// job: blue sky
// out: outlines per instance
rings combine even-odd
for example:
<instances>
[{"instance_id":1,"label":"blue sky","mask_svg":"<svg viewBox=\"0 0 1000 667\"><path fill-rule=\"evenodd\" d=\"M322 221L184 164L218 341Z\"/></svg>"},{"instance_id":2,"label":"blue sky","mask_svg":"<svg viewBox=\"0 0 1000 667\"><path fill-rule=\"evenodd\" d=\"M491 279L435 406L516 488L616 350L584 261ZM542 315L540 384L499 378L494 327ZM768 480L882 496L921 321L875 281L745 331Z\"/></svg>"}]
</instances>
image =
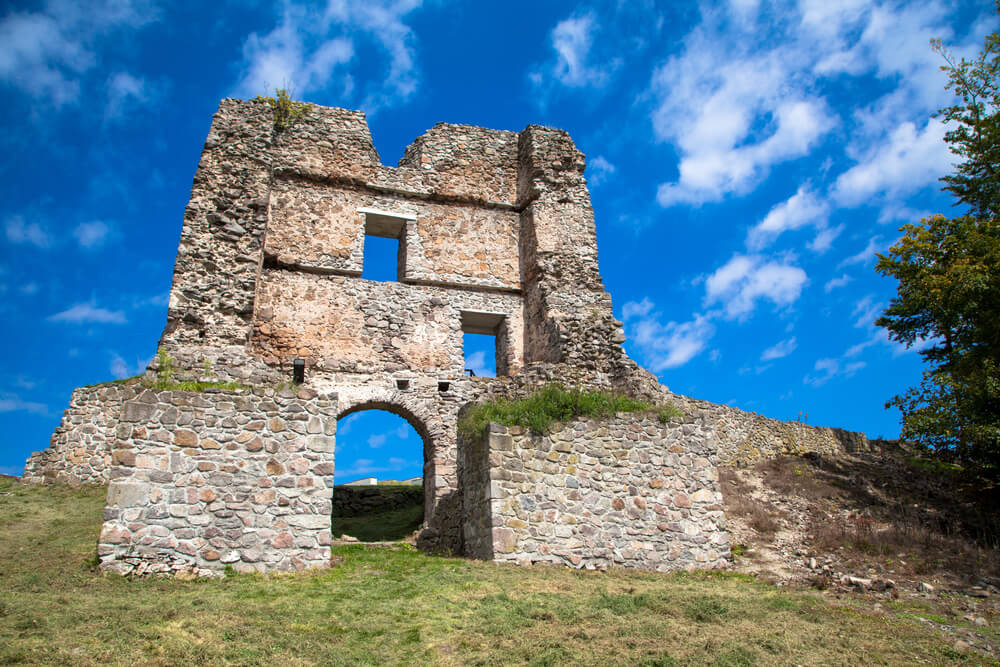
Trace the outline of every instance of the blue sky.
<instances>
[{"instance_id":1,"label":"blue sky","mask_svg":"<svg viewBox=\"0 0 1000 667\"><path fill-rule=\"evenodd\" d=\"M152 355L164 323L173 261L192 178L213 112L222 96L250 97L282 85L311 103L365 109L382 162L395 165L407 144L439 120L517 130L532 122L565 128L588 157L588 175L596 215L602 273L628 337L627 350L673 390L773 416L864 431L871 436L897 435L899 414L882 408L886 399L919 380L920 357L890 342L871 323L895 291L894 283L873 273L874 255L897 239L899 225L934 212L956 213L937 183L954 161L932 112L951 101L929 38L940 37L957 54L973 55L997 23L990 3L801 0L796 2L455 3L413 0L214 3L101 0L5 3L0 13L0 226L0 433L0 472L18 474L28 453L45 447L74 386L138 374ZM415 433L400 438L394 417L352 420L338 454L338 469L401 478L419 473L422 451Z\"/></svg>"}]
</instances>

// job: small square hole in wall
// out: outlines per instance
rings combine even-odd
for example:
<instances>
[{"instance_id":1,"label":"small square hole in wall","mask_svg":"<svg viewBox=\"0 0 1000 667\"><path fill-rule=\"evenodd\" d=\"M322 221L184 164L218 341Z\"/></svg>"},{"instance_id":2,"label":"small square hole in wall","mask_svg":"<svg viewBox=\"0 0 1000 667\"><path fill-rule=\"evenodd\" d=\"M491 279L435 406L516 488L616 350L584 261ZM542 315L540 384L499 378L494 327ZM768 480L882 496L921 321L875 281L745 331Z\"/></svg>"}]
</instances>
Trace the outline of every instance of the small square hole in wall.
<instances>
[{"instance_id":1,"label":"small square hole in wall","mask_svg":"<svg viewBox=\"0 0 1000 667\"><path fill-rule=\"evenodd\" d=\"M397 390L408 390L410 387L410 379L396 379L395 381Z\"/></svg>"},{"instance_id":2,"label":"small square hole in wall","mask_svg":"<svg viewBox=\"0 0 1000 667\"><path fill-rule=\"evenodd\" d=\"M442 381L438 381L438 392L445 392L449 391L450 387L450 382Z\"/></svg>"}]
</instances>

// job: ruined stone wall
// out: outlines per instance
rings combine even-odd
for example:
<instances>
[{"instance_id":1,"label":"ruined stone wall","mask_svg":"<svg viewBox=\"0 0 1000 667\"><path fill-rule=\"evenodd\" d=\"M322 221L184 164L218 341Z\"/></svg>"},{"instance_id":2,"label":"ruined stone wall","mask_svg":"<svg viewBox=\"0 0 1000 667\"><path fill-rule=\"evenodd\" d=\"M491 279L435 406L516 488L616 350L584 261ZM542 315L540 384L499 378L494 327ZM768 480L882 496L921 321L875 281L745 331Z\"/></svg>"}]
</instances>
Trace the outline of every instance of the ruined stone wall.
<instances>
[{"instance_id":1,"label":"ruined stone wall","mask_svg":"<svg viewBox=\"0 0 1000 667\"><path fill-rule=\"evenodd\" d=\"M33 453L27 460L22 480L29 483L103 484L109 479L111 460L111 447L115 439L123 396L131 395L132 389L123 385L99 385L74 389L70 399L70 405L65 411L60 424L54 431L47 449Z\"/></svg>"},{"instance_id":2,"label":"ruined stone wall","mask_svg":"<svg viewBox=\"0 0 1000 667\"><path fill-rule=\"evenodd\" d=\"M359 280L341 276L321 276L291 271L264 271L261 279L252 349L269 365L287 365L295 358L304 358L311 372L372 374L409 372L429 374L439 379L458 379L464 375L461 311L483 311L506 314L510 324L504 365L515 372L522 365L521 350L522 317L521 300L516 294L471 290L449 290L445 288Z\"/></svg>"},{"instance_id":3,"label":"ruined stone wall","mask_svg":"<svg viewBox=\"0 0 1000 667\"><path fill-rule=\"evenodd\" d=\"M421 485L399 485L353 486L338 485L333 488L333 517L352 517L378 514L398 509L411 507L423 504L423 489Z\"/></svg>"},{"instance_id":4,"label":"ruined stone wall","mask_svg":"<svg viewBox=\"0 0 1000 667\"><path fill-rule=\"evenodd\" d=\"M146 390L124 403L116 442L112 450L113 462L104 522L98 542L98 554L103 570L124 574L169 573L220 575L227 564L239 572L301 569L328 565L330 556L333 471L337 404L334 397L260 389L200 393Z\"/></svg>"},{"instance_id":5,"label":"ruined stone wall","mask_svg":"<svg viewBox=\"0 0 1000 667\"><path fill-rule=\"evenodd\" d=\"M744 466L785 455L800 455L810 452L836 457L846 452L870 451L871 446L865 434L836 428L811 426L801 422L785 422L728 406L715 404L671 393L668 400L687 412L710 421L716 431L719 462L730 465Z\"/></svg>"},{"instance_id":6,"label":"ruined stone wall","mask_svg":"<svg viewBox=\"0 0 1000 667\"><path fill-rule=\"evenodd\" d=\"M317 183L309 180L284 178L275 180L272 191L271 215L267 231L265 254L284 266L315 272L360 276L362 271L367 209L412 217L398 235L405 260L398 277L402 282L488 287L515 291L519 286L518 247L519 215L510 208L453 202L442 203L403 196L389 196L375 189Z\"/></svg>"},{"instance_id":7,"label":"ruined stone wall","mask_svg":"<svg viewBox=\"0 0 1000 667\"><path fill-rule=\"evenodd\" d=\"M726 565L730 553L718 482L716 450L712 425L702 419L663 424L654 416L632 413L605 420L580 420L555 426L548 435L531 434L520 428L492 425L484 441L471 448L470 476L480 478L479 495L468 495L466 544L470 554L483 558L523 563L547 562L576 567L624 566L663 571Z\"/></svg>"}]
</instances>

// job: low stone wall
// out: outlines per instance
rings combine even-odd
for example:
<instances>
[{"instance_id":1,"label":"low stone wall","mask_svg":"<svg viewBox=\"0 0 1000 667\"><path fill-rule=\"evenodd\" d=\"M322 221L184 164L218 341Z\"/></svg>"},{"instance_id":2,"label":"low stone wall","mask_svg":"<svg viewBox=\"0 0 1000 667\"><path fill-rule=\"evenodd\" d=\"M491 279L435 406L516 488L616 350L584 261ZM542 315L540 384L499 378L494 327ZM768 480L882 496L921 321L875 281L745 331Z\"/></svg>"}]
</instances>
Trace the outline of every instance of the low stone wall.
<instances>
[{"instance_id":1,"label":"low stone wall","mask_svg":"<svg viewBox=\"0 0 1000 667\"><path fill-rule=\"evenodd\" d=\"M406 507L424 504L424 490L422 485L390 485L361 487L360 486L334 486L333 495L333 517L351 517L382 513Z\"/></svg>"},{"instance_id":2,"label":"low stone wall","mask_svg":"<svg viewBox=\"0 0 1000 667\"><path fill-rule=\"evenodd\" d=\"M69 406L64 412L60 425L55 429L47 449L33 453L26 462L22 482L29 483L103 484L109 480L111 461L111 446L116 436L116 430L123 400L134 395L136 389L131 385L113 384L77 388L72 393Z\"/></svg>"},{"instance_id":3,"label":"low stone wall","mask_svg":"<svg viewBox=\"0 0 1000 667\"><path fill-rule=\"evenodd\" d=\"M469 449L465 477L480 483L466 486L466 547L469 555L501 561L548 562L577 567L623 566L662 571L725 566L729 557L729 543L719 489L713 426L704 419L661 424L655 416L625 413L607 421L581 420L555 426L549 435L533 435L518 427L491 426L487 437Z\"/></svg>"},{"instance_id":4,"label":"low stone wall","mask_svg":"<svg viewBox=\"0 0 1000 667\"><path fill-rule=\"evenodd\" d=\"M328 565L330 556L332 496L337 398L287 390L260 389L235 391L210 390L203 393L147 390L123 404L120 424L112 452L111 482L97 551L103 570L124 574L189 573L203 576L220 575L227 564L239 572L301 569Z\"/></svg>"},{"instance_id":5,"label":"low stone wall","mask_svg":"<svg viewBox=\"0 0 1000 667\"><path fill-rule=\"evenodd\" d=\"M811 452L832 456L837 456L846 452L870 451L872 447L865 434L837 428L811 426L801 422L785 422L724 405L715 404L672 393L669 400L689 414L711 422L714 426L718 442L718 455L720 464L744 466L785 455L800 455Z\"/></svg>"}]
</instances>

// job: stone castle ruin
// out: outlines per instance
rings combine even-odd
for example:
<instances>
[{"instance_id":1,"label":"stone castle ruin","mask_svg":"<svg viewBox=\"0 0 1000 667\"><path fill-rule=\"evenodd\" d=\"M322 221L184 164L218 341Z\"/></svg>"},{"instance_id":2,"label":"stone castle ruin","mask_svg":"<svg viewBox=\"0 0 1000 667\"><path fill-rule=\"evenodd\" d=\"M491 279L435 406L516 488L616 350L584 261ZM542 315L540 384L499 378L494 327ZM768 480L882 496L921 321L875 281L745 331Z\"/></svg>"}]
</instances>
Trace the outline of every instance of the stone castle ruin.
<instances>
[{"instance_id":1,"label":"stone castle ruin","mask_svg":"<svg viewBox=\"0 0 1000 667\"><path fill-rule=\"evenodd\" d=\"M381 165L362 112L318 106L280 133L267 101L224 100L215 116L198 166L178 248L166 326L147 378L240 383L241 389L155 389L150 383L108 384L77 389L49 448L30 457L23 478L28 482L108 483L108 498L98 549L102 568L112 572L219 574L228 566L238 571L292 570L329 564L337 420L356 411L381 408L405 418L423 439L425 519L417 544L422 548L502 561L559 563L577 567L629 566L663 571L725 565L730 553L715 467L790 452L835 452L866 447L864 435L785 422L672 394L623 352L624 334L599 274L594 217L584 175L585 159L564 131L532 125L517 133L440 123L413 142L395 168ZM686 416L666 423L641 412L561 424L545 435L493 424L485 437L470 443L458 437L457 421L464 408L490 398L520 396L550 381L609 390L682 408ZM380 283L361 278L366 235L398 239L397 281ZM464 370L463 333L492 334L496 342L496 378L469 377Z\"/></svg>"}]
</instances>

